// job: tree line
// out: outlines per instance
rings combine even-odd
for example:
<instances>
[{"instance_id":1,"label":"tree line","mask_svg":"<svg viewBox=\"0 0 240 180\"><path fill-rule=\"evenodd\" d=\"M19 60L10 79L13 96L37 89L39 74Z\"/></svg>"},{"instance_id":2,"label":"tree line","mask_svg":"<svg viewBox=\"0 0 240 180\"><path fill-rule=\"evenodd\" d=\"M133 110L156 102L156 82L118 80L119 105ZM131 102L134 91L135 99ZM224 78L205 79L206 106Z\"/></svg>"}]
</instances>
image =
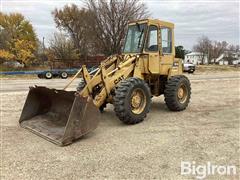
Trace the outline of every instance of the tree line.
<instances>
[{"instance_id":1,"label":"tree line","mask_svg":"<svg viewBox=\"0 0 240 180\"><path fill-rule=\"evenodd\" d=\"M69 37L70 37L69 41L72 41L72 45L78 51L74 52L73 50L73 56L76 52L79 56L84 57L90 54L102 54L107 55L116 54L120 53L123 45L123 41L126 33L127 25L129 21L144 18L148 16L147 8L144 3L142 3L138 0L125 0L121 1L117 0L113 0L109 1L105 0L100 0L98 1L92 0L85 1L85 7L81 8L74 4L65 6L61 9L55 9L52 13L55 22L58 29L59 29ZM59 49L57 45L58 37L63 37L63 34L59 34L54 37L53 42L50 47L53 49Z\"/></svg>"},{"instance_id":2,"label":"tree line","mask_svg":"<svg viewBox=\"0 0 240 180\"><path fill-rule=\"evenodd\" d=\"M59 31L58 33L54 33L52 37L49 41L49 47L46 48L39 40L31 23L25 19L23 15L16 13L5 14L0 12L0 62L14 60L24 64L26 66L30 65L38 61L42 61L58 59L62 60L69 59L85 59L90 55L99 55L99 54L107 56L113 54L117 54L121 53L127 28L128 21L149 17L149 12L145 4L138 0L97 0L83 0L84 4L84 7L80 7L74 4L70 5L66 5L62 8L56 9L51 12L56 26ZM227 50L238 50L239 46L230 45L224 41L220 42L210 40L207 36L203 36L198 39L197 44L193 47L193 51L197 51L207 55L209 60L218 58L221 53ZM187 51L185 50L183 46L176 46L176 56L183 59Z\"/></svg>"},{"instance_id":3,"label":"tree line","mask_svg":"<svg viewBox=\"0 0 240 180\"><path fill-rule=\"evenodd\" d=\"M206 36L202 36L197 40L197 44L193 46L193 50L197 52L199 52L203 54L202 59L202 65L204 62L204 56L207 56L208 62L208 64L215 63L216 63L216 59L222 54L225 52L228 52L229 57L228 55L229 60L233 59L231 53L238 52L239 50L239 45L234 45L230 44L225 41L217 41L211 40Z\"/></svg>"},{"instance_id":4,"label":"tree line","mask_svg":"<svg viewBox=\"0 0 240 180\"><path fill-rule=\"evenodd\" d=\"M112 1L102 0L97 1L93 0L83 0L85 7L80 7L74 4L65 6L59 9L55 9L52 13L56 27L59 29L60 33L55 33L49 43L49 47L45 48L37 38L35 31L30 22L24 18L20 13L12 13L8 14L0 13L0 58L1 62L8 60L15 60L27 65L28 65L39 59L46 59L50 60L55 59L81 59L85 58L89 55L101 54L106 56L112 54L120 53L123 45L123 40L125 36L128 21L148 17L148 11L146 5L138 0L110 0Z\"/></svg>"}]
</instances>

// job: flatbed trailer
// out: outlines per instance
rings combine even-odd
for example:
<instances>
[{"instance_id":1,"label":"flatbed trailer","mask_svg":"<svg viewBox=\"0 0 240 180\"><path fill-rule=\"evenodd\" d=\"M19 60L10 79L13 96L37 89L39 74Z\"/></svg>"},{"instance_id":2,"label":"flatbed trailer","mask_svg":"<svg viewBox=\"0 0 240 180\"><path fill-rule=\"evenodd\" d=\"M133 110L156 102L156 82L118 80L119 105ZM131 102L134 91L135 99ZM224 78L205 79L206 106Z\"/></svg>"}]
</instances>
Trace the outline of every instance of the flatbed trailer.
<instances>
[{"instance_id":1,"label":"flatbed trailer","mask_svg":"<svg viewBox=\"0 0 240 180\"><path fill-rule=\"evenodd\" d=\"M101 61L105 59L105 56L91 56L87 57L87 60L83 61L78 59L71 59L59 60L57 59L47 63L46 65L47 65L46 69L40 70L19 71L4 71L0 72L0 75L36 75L40 78L51 79L55 77L65 79L72 75L76 74L81 67L84 61L84 65L85 64L87 64L87 68L89 71L90 72L98 67Z\"/></svg>"},{"instance_id":2,"label":"flatbed trailer","mask_svg":"<svg viewBox=\"0 0 240 180\"><path fill-rule=\"evenodd\" d=\"M54 77L59 77L63 79L65 79L72 75L76 74L79 69L75 68L71 69L58 69L42 70L26 71L14 71L0 72L0 75L32 75L36 75L40 78L43 78L50 79Z\"/></svg>"}]
</instances>

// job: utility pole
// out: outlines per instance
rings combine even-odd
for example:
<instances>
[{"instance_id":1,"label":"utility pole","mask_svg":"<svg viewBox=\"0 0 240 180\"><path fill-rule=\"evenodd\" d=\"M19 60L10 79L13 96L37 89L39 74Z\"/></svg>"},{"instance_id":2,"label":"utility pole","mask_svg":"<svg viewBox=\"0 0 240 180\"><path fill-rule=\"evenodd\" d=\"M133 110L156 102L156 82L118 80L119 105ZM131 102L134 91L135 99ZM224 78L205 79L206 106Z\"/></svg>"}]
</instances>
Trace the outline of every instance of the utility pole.
<instances>
[{"instance_id":1,"label":"utility pole","mask_svg":"<svg viewBox=\"0 0 240 180\"><path fill-rule=\"evenodd\" d=\"M45 57L46 57L45 54L45 37L43 37L42 40L42 53L44 58L42 58L43 62L42 60L42 65L44 65Z\"/></svg>"},{"instance_id":2,"label":"utility pole","mask_svg":"<svg viewBox=\"0 0 240 180\"><path fill-rule=\"evenodd\" d=\"M43 47L43 52L45 52L45 37L43 37L43 42L42 40L43 45L42 43Z\"/></svg>"}]
</instances>

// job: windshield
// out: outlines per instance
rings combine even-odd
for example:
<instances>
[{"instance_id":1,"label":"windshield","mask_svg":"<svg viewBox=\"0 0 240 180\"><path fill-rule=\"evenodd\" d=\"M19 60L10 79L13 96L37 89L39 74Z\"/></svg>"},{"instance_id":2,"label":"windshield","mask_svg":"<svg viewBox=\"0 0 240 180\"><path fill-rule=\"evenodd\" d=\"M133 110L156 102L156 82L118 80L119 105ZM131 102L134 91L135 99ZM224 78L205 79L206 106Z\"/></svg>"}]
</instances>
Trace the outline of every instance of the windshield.
<instances>
[{"instance_id":1,"label":"windshield","mask_svg":"<svg viewBox=\"0 0 240 180\"><path fill-rule=\"evenodd\" d=\"M123 53L139 53L142 49L143 44L144 34L146 28L146 24L138 24L134 25L130 25L128 28L127 36L125 41L125 45L124 48Z\"/></svg>"}]
</instances>

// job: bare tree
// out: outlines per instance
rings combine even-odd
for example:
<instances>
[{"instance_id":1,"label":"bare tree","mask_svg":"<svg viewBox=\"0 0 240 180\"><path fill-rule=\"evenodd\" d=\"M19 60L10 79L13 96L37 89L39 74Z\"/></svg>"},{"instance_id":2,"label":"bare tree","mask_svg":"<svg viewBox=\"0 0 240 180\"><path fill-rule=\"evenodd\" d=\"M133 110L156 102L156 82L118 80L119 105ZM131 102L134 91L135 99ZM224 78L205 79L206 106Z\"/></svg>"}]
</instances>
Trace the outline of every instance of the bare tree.
<instances>
[{"instance_id":1,"label":"bare tree","mask_svg":"<svg viewBox=\"0 0 240 180\"><path fill-rule=\"evenodd\" d=\"M76 59L78 58L77 50L75 49L73 41L65 35L61 33L55 33L53 37L50 41L49 54L50 54L54 56L54 58L63 60Z\"/></svg>"},{"instance_id":2,"label":"bare tree","mask_svg":"<svg viewBox=\"0 0 240 180\"><path fill-rule=\"evenodd\" d=\"M207 36L203 36L199 38L197 43L198 44L194 45L193 50L198 52L202 53L201 57L202 65L204 62L204 57L207 56L208 58L208 63L210 63L211 57L212 56L211 51L212 46L211 41Z\"/></svg>"},{"instance_id":3,"label":"bare tree","mask_svg":"<svg viewBox=\"0 0 240 180\"><path fill-rule=\"evenodd\" d=\"M238 52L240 51L240 46L238 45L235 46L235 51Z\"/></svg>"},{"instance_id":4,"label":"bare tree","mask_svg":"<svg viewBox=\"0 0 240 180\"><path fill-rule=\"evenodd\" d=\"M197 51L203 54L202 57L202 62L203 64L204 55L207 55L208 57L208 63L211 63L211 59L213 63L216 63L216 59L219 57L224 53L224 55L223 57L227 59L229 61L229 65L230 63L234 58L234 54L235 52L239 52L239 45L235 45L237 46L230 44L230 45L225 41L211 41L208 37L204 36L203 36L199 38L197 43L193 48L194 51Z\"/></svg>"},{"instance_id":5,"label":"bare tree","mask_svg":"<svg viewBox=\"0 0 240 180\"><path fill-rule=\"evenodd\" d=\"M137 0L121 0L123 1L115 0L97 0L99 1L93 0L86 0L87 7L91 12L93 16L93 27L91 27L95 30L96 46L101 49L99 50L107 55L111 54L120 53L123 45L123 40L125 36L126 30L127 25L130 20L134 20L144 18L148 15L147 7L142 3Z\"/></svg>"},{"instance_id":6,"label":"bare tree","mask_svg":"<svg viewBox=\"0 0 240 180\"><path fill-rule=\"evenodd\" d=\"M214 61L216 61L216 57L217 58L227 50L228 43L225 41L220 42L216 41L214 41L212 45L211 53L213 58L213 63L217 63Z\"/></svg>"},{"instance_id":7,"label":"bare tree","mask_svg":"<svg viewBox=\"0 0 240 180\"><path fill-rule=\"evenodd\" d=\"M239 45L236 45L230 44L228 47L229 50L233 52L239 52Z\"/></svg>"},{"instance_id":8,"label":"bare tree","mask_svg":"<svg viewBox=\"0 0 240 180\"><path fill-rule=\"evenodd\" d=\"M67 5L62 9L55 9L52 13L54 17L54 20L58 28L66 32L70 36L73 41L74 45L78 50L78 53L82 56L87 56L90 52L91 54L91 37L90 24L91 20L92 20L90 11L86 9L82 8L82 9L78 8L76 5L72 4L73 5Z\"/></svg>"},{"instance_id":9,"label":"bare tree","mask_svg":"<svg viewBox=\"0 0 240 180\"><path fill-rule=\"evenodd\" d=\"M62 9L55 9L52 13L54 17L54 20L58 28L68 33L73 40L75 46L78 50L80 55L84 56L101 53L107 55L111 54L120 53L123 45L123 40L125 36L127 24L129 20L133 20L143 18L147 16L148 12L146 6L138 0L121 0L123 1L115 0L83 0L86 4L86 8L79 8L75 5L67 5Z\"/></svg>"}]
</instances>

